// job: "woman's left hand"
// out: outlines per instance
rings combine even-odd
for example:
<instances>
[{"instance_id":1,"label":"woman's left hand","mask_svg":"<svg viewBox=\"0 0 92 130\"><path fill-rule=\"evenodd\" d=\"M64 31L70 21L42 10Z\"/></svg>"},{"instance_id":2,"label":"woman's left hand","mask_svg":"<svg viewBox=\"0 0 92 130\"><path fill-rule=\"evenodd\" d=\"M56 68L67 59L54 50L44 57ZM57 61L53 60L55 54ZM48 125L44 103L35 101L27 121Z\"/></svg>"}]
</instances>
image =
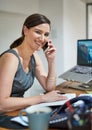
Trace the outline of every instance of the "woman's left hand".
<instances>
[{"instance_id":1,"label":"woman's left hand","mask_svg":"<svg viewBox=\"0 0 92 130\"><path fill-rule=\"evenodd\" d=\"M56 49L50 40L49 42L48 40L48 48L45 52L45 56L46 56L48 63L50 60L50 62L55 60L56 50Z\"/></svg>"}]
</instances>

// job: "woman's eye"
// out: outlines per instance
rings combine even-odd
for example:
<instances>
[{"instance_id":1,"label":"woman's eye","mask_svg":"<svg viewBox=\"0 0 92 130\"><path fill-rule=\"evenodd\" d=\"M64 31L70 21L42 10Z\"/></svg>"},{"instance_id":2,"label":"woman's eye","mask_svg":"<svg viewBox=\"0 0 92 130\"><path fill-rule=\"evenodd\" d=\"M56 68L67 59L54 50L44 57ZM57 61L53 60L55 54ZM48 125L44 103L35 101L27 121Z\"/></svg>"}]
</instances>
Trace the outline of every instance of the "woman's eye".
<instances>
[{"instance_id":1,"label":"woman's eye","mask_svg":"<svg viewBox=\"0 0 92 130\"><path fill-rule=\"evenodd\" d=\"M48 37L49 35L49 33L46 33L45 36Z\"/></svg>"},{"instance_id":2,"label":"woman's eye","mask_svg":"<svg viewBox=\"0 0 92 130\"><path fill-rule=\"evenodd\" d=\"M35 31L35 32L40 35L44 35L46 37L50 36L49 35L49 33L46 33L44 34L40 31L39 30Z\"/></svg>"},{"instance_id":3,"label":"woman's eye","mask_svg":"<svg viewBox=\"0 0 92 130\"><path fill-rule=\"evenodd\" d=\"M40 31L36 31L37 34L41 34L41 32Z\"/></svg>"}]
</instances>

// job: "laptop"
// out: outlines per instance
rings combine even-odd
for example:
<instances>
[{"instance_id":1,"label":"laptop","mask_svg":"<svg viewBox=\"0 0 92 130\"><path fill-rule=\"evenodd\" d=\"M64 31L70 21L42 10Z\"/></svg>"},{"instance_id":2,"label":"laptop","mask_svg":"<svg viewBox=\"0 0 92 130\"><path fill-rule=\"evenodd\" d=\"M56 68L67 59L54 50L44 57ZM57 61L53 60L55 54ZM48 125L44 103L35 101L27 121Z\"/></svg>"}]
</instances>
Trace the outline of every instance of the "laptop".
<instances>
[{"instance_id":1,"label":"laptop","mask_svg":"<svg viewBox=\"0 0 92 130\"><path fill-rule=\"evenodd\" d=\"M77 65L65 72L58 77L61 78L65 80L77 81L80 82L85 83L89 83L92 79L92 39L80 39L82 40L78 40L77 43Z\"/></svg>"}]
</instances>

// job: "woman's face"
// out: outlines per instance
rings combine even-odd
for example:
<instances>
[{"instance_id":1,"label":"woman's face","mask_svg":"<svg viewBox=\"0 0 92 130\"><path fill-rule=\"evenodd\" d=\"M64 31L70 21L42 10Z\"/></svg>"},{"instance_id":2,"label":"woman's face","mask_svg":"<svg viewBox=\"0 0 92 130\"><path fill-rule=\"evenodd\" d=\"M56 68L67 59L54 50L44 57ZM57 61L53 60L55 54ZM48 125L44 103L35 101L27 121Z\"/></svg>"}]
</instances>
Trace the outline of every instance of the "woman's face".
<instances>
[{"instance_id":1,"label":"woman's face","mask_svg":"<svg viewBox=\"0 0 92 130\"><path fill-rule=\"evenodd\" d=\"M32 48L30 49L37 50L38 50L44 46L44 45L48 40L50 31L50 27L49 24L45 23L43 24L41 24L33 27L29 29L28 29L25 25L24 30L25 39L24 39L26 43L27 44Z\"/></svg>"}]
</instances>

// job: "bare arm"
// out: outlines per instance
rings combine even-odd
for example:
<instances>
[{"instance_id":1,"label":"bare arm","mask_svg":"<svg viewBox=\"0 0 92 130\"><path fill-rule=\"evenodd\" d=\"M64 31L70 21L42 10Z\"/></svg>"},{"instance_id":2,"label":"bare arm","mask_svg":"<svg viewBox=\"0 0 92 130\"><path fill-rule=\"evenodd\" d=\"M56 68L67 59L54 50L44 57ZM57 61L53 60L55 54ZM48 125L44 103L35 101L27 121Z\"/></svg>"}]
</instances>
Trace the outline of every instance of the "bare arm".
<instances>
[{"instance_id":1,"label":"bare arm","mask_svg":"<svg viewBox=\"0 0 92 130\"><path fill-rule=\"evenodd\" d=\"M57 93L57 91L52 91L44 95L40 95L31 97L25 97L27 98L23 97L24 98L20 97L11 97L12 86L14 78L18 65L18 59L13 54L7 53L8 54L4 54L0 59L0 113L3 112L11 111L20 109L24 109L26 107L36 104L44 102L48 102L53 101L65 99L66 98Z\"/></svg>"},{"instance_id":2,"label":"bare arm","mask_svg":"<svg viewBox=\"0 0 92 130\"><path fill-rule=\"evenodd\" d=\"M48 69L48 74L46 73L44 69L44 65L42 64L44 64L40 58L36 53L35 55L37 67L36 65L36 76L40 83L46 91L51 91L55 89L56 87L56 76L55 61L55 56L56 50L52 43L50 43L49 46L49 51L48 49L45 53L46 59L47 57Z\"/></svg>"},{"instance_id":3,"label":"bare arm","mask_svg":"<svg viewBox=\"0 0 92 130\"><path fill-rule=\"evenodd\" d=\"M13 54L7 53L8 54L4 54L0 59L0 112L7 111L9 111L19 109L24 108L30 105L40 103L38 102L42 102L41 96L30 98L24 98L14 97L10 97L12 89L13 80L18 66L18 59Z\"/></svg>"}]
</instances>

